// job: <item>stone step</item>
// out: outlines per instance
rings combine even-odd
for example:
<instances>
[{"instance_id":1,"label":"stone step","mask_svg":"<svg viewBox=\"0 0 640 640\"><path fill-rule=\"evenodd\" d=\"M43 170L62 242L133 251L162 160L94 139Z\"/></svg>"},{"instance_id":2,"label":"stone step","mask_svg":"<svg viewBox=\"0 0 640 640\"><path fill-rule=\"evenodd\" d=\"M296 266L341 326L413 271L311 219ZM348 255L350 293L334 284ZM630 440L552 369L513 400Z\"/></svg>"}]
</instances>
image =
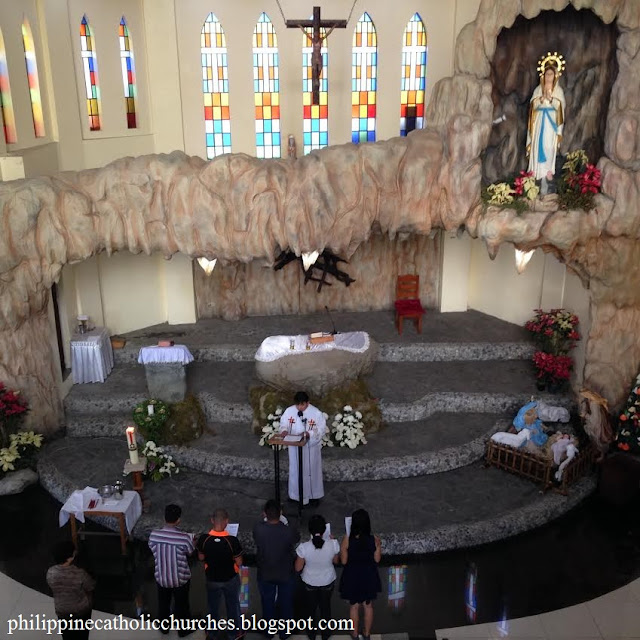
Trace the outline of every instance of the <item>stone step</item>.
<instances>
[{"instance_id":1,"label":"stone step","mask_svg":"<svg viewBox=\"0 0 640 640\"><path fill-rule=\"evenodd\" d=\"M440 473L473 463L483 456L487 439L494 432L508 428L509 422L503 415L475 413L457 414L437 413L428 418L406 423L395 423L367 437L368 443L353 450L346 447L324 447L323 452L323 471L326 481L338 481L382 480ZM180 465L211 474L268 481L273 479L273 450L259 445L259 436L251 433L246 423L215 424L215 434L209 432L184 447L166 447ZM95 430L93 437L109 436L122 439L124 452L123 422L114 421L109 429ZM288 473L288 454L281 452L282 478ZM82 437L81 428L67 429L68 436Z\"/></svg>"},{"instance_id":2,"label":"stone step","mask_svg":"<svg viewBox=\"0 0 640 640\"><path fill-rule=\"evenodd\" d=\"M499 360L512 360L531 359L536 347L528 342L488 343L484 342L470 343L411 343L407 344L385 343L379 345L378 362L422 362L470 360L474 361ZM253 362L260 343L250 345L234 344L223 344L202 346L192 345L187 338L183 343L189 348L196 362ZM149 345L149 341L133 340L123 348L114 350L114 361L116 365L130 365L137 364L140 347Z\"/></svg>"},{"instance_id":3,"label":"stone step","mask_svg":"<svg viewBox=\"0 0 640 640\"><path fill-rule=\"evenodd\" d=\"M566 497L552 491L542 494L537 484L493 468L486 469L478 463L443 473L384 481L330 482L325 483L325 496L318 508L305 508L302 524L297 521L296 509L286 504L286 513L293 523L306 529L307 518L314 513L320 513L332 524L332 533L338 537L344 535L344 517L360 507L369 511L374 529L381 537L383 553L391 555L426 553L477 545L503 539L542 525L567 512L595 489L595 477L587 476L574 485ZM241 543L248 553L255 551L251 533L253 525L259 518L266 499L273 497L273 483L185 470L172 478L156 483L145 481L144 491L152 506L135 527L133 534L144 541L152 529L162 525L164 505L177 502L183 509L181 525L186 531L199 532L208 528L208 515L218 506L227 507L233 522L239 522ZM38 468L42 485L59 501L64 502L74 489L86 486L101 486L122 477L123 459L126 453L120 441L106 438L62 438L46 445L39 457ZM113 529L118 525L111 519L102 519L100 523Z\"/></svg>"}]
</instances>

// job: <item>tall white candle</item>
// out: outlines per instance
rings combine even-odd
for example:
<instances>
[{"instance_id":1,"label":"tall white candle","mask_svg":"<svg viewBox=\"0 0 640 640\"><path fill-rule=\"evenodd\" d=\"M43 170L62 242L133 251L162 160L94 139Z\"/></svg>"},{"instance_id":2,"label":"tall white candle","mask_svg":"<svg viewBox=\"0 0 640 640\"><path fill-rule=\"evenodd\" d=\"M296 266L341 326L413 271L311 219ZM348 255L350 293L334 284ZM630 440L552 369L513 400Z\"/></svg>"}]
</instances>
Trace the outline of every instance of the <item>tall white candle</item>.
<instances>
[{"instance_id":1,"label":"tall white candle","mask_svg":"<svg viewBox=\"0 0 640 640\"><path fill-rule=\"evenodd\" d=\"M150 404L147 407L148 411L148 415L150 416L154 415L154 406Z\"/></svg>"},{"instance_id":2,"label":"tall white candle","mask_svg":"<svg viewBox=\"0 0 640 640\"><path fill-rule=\"evenodd\" d=\"M129 451L130 460L131 464L138 464L139 460L137 445L135 435L135 427L131 426L126 429L127 442Z\"/></svg>"}]
</instances>

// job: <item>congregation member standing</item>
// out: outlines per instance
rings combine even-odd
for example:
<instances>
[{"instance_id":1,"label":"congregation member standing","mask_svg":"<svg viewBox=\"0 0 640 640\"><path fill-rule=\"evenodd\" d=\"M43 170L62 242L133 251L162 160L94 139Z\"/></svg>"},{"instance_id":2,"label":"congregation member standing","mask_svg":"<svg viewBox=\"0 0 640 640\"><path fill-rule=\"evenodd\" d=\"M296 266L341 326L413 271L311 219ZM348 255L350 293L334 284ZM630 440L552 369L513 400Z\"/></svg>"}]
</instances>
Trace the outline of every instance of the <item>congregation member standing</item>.
<instances>
[{"instance_id":1,"label":"congregation member standing","mask_svg":"<svg viewBox=\"0 0 640 640\"><path fill-rule=\"evenodd\" d=\"M263 619L268 620L274 620L278 617L282 619L293 619L294 563L295 554L294 548L299 539L297 530L281 521L281 508L277 501L269 500L265 505L263 519L254 525L253 536L257 549L258 584L262 603ZM286 634L280 631L280 638L284 638ZM275 616L277 608L280 616Z\"/></svg>"},{"instance_id":2,"label":"congregation member standing","mask_svg":"<svg viewBox=\"0 0 640 640\"><path fill-rule=\"evenodd\" d=\"M55 547L53 551L55 565L49 568L46 575L46 580L53 594L55 612L59 620L90 620L92 613L92 601L95 582L84 569L75 566L76 552L74 544L70 541L61 541ZM61 633L64 640L87 640L89 636L89 630L75 631L66 630Z\"/></svg>"},{"instance_id":3,"label":"congregation member standing","mask_svg":"<svg viewBox=\"0 0 640 640\"><path fill-rule=\"evenodd\" d=\"M318 620L315 616L316 610L319 610L319 617L325 620L331 619L331 598L336 577L335 565L338 561L338 556L340 549L338 541L332 538L325 540L323 536L326 529L326 520L320 515L316 514L310 518L309 523L310 540L299 545L296 550L297 556L295 563L295 570L300 572L305 591L308 617L313 618L317 629ZM324 629L321 633L322 640L328 640L332 633ZM317 632L310 630L306 633L310 640L315 640Z\"/></svg>"},{"instance_id":4,"label":"congregation member standing","mask_svg":"<svg viewBox=\"0 0 640 640\"><path fill-rule=\"evenodd\" d=\"M208 608L212 619L221 620L218 614L221 596L224 598L227 618L234 621L235 630L230 637L240 638L246 635L241 626L240 595L241 582L239 572L242 565L242 548L237 537L230 535L226 530L229 520L228 512L224 509L218 507L211 516L212 528L208 533L201 536L196 544L200 560L204 561L205 567ZM216 637L212 629L207 636L208 639Z\"/></svg>"},{"instance_id":5,"label":"congregation member standing","mask_svg":"<svg viewBox=\"0 0 640 640\"><path fill-rule=\"evenodd\" d=\"M149 546L154 555L155 565L155 577L158 593L158 619L163 620L169 620L171 611L171 604L172 598L174 603L174 616L185 623L178 632L178 637L185 637L191 634L194 630L189 630L186 623L191 618L189 600L189 593L191 574L188 559L195 551L192 534L185 532L178 528L182 513L181 506L170 504L165 507L165 523L164 528L153 530L149 538ZM165 635L169 633L168 628L160 631Z\"/></svg>"},{"instance_id":6,"label":"congregation member standing","mask_svg":"<svg viewBox=\"0 0 640 640\"><path fill-rule=\"evenodd\" d=\"M280 420L281 436L292 435L303 436L305 441L302 451L303 503L307 505L311 499L315 503L324 496L321 455L322 440L326 430L326 423L323 413L309 402L309 397L305 392L299 391L294 396L294 405L288 407L282 415ZM298 447L289 445L289 474L288 493L291 500L300 501L299 492L298 468L299 464Z\"/></svg>"},{"instance_id":7,"label":"congregation member standing","mask_svg":"<svg viewBox=\"0 0 640 640\"><path fill-rule=\"evenodd\" d=\"M359 611L361 605L364 611L363 630L363 640L370 640L370 636L373 619L373 601L381 590L381 584L377 566L381 559L381 546L380 539L376 536L372 535L369 514L363 509L353 511L350 535L343 538L340 548L340 558L344 568L341 576L340 587L341 597L350 602L350 615L353 625L352 637L357 638L359 634Z\"/></svg>"}]
</instances>

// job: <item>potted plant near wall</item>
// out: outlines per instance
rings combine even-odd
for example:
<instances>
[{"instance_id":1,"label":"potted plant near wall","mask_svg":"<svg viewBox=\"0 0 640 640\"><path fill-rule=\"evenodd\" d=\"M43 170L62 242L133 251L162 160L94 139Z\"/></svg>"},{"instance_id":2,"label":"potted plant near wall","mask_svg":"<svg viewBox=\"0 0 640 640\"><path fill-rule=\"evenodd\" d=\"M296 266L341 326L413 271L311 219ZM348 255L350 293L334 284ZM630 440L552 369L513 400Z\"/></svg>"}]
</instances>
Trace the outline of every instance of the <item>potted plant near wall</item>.
<instances>
[{"instance_id":1,"label":"potted plant near wall","mask_svg":"<svg viewBox=\"0 0 640 640\"><path fill-rule=\"evenodd\" d=\"M0 436L1 440L0 457L0 495L8 495L18 493L28 486L37 482L38 476L35 470L36 463L35 456L43 441L42 436L31 431L22 433L17 431L28 410L28 405L19 392L9 389L0 381Z\"/></svg>"},{"instance_id":2,"label":"potted plant near wall","mask_svg":"<svg viewBox=\"0 0 640 640\"><path fill-rule=\"evenodd\" d=\"M538 349L533 356L533 362L536 370L537 386L539 390L547 390L553 393L562 390L569 381L573 365L573 359L569 354L580 338L577 328L579 321L576 315L564 309L552 309L548 312L538 308L534 317L525 324L525 328L532 334Z\"/></svg>"}]
</instances>

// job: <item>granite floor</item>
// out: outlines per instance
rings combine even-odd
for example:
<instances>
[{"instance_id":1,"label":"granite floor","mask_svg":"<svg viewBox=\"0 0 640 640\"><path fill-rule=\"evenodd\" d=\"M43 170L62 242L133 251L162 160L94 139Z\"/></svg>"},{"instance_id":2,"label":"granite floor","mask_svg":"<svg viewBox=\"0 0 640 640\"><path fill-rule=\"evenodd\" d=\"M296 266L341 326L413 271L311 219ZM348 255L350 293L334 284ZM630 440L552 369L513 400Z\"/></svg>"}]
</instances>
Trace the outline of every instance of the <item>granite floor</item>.
<instances>
[{"instance_id":1,"label":"granite floor","mask_svg":"<svg viewBox=\"0 0 640 640\"><path fill-rule=\"evenodd\" d=\"M640 600L640 498L637 491L635 499L621 508L594 496L563 517L539 529L495 543L453 551L417 556L383 556L380 572L383 590L375 604L374 633L405 633L413 640L475 638L486 640L506 637L522 640L617 640L640 637L638 607ZM28 489L22 496L0 498L0 520L11 525L0 528L0 573L0 607L0 625L20 613L54 615L44 577L51 562L49 552L55 541L69 536L68 526L57 528L59 503L38 486ZM117 539L95 535L82 542L82 561L98 580L94 618L114 614L135 615L134 596L140 594L149 613L157 610L152 560L143 542L133 544L127 558L120 557ZM206 611L202 567L194 566L190 601L195 615ZM475 624L470 625L466 610L466 576L473 565L477 575L477 612ZM247 614L260 613L254 559L248 555L249 586ZM403 597L396 601L388 598L391 573L406 566L406 582ZM335 592L331 603L334 616L341 617L347 614L347 605ZM36 640L47 636L27 632L12 637ZM102 640L117 636L94 633L90 637ZM117 635L118 640L127 640L147 635ZM98 534L104 530L89 522L88 529ZM296 615L301 615L298 601Z\"/></svg>"}]
</instances>

